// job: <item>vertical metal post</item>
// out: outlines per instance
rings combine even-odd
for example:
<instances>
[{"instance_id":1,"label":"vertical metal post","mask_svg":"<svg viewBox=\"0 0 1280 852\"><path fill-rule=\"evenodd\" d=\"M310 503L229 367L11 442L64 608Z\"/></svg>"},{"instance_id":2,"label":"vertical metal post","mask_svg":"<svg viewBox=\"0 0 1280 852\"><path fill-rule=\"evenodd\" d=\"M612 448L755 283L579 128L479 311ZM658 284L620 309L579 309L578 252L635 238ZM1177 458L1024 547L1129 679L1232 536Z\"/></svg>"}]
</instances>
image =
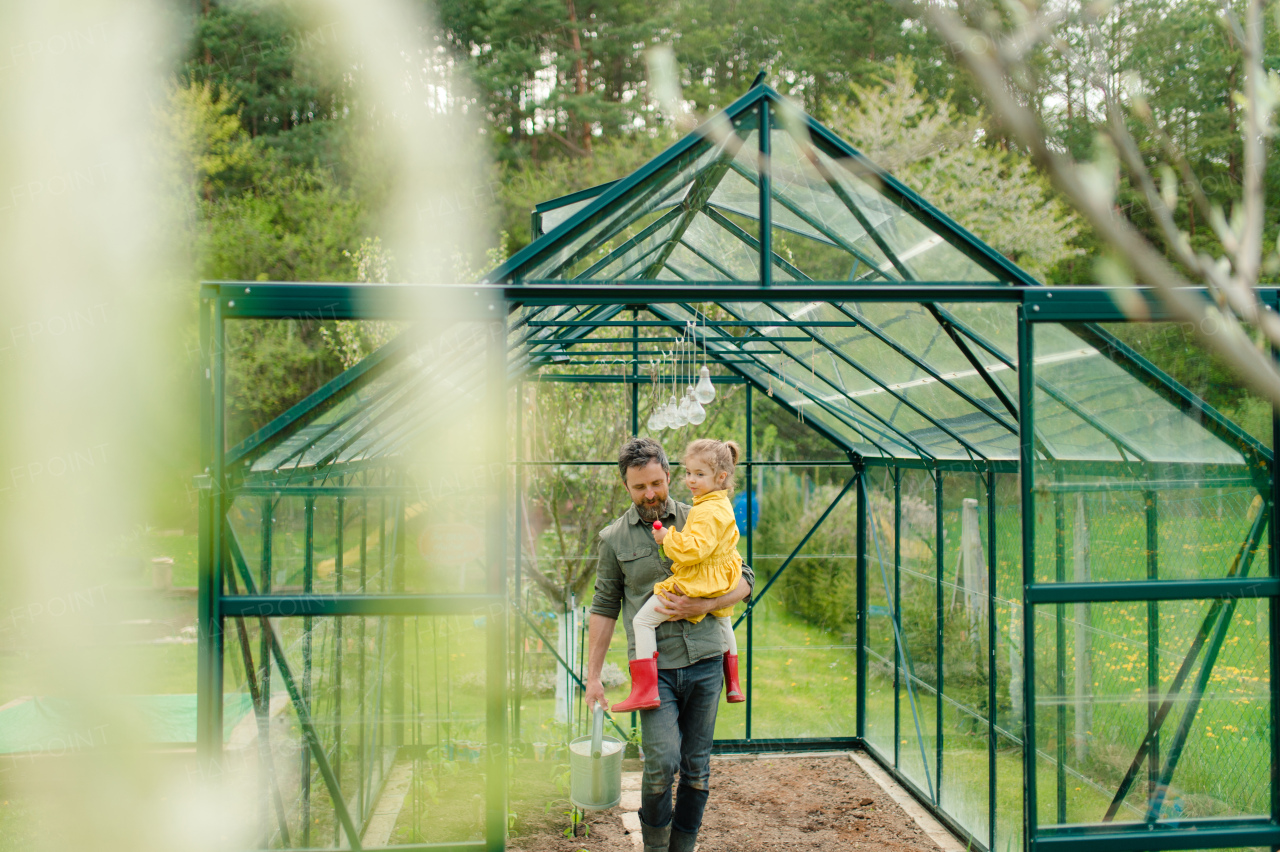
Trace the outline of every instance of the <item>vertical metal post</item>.
<instances>
[{"instance_id":1,"label":"vertical metal post","mask_svg":"<svg viewBox=\"0 0 1280 852\"><path fill-rule=\"evenodd\" d=\"M989 819L988 850L996 849L997 795L996 731L997 719L997 619L996 602L997 596L996 573L997 569L996 546L996 473L989 465L987 475L987 564L988 578L987 601L988 633L988 692L987 696L988 738L988 815Z\"/></svg>"},{"instance_id":2,"label":"vertical metal post","mask_svg":"<svg viewBox=\"0 0 1280 852\"><path fill-rule=\"evenodd\" d=\"M893 574L894 578L893 597L891 604L891 616L894 622L895 646L902 635L901 626L901 575L900 571L901 557L901 468L896 465L892 468L894 496L894 557ZM901 680L903 672L902 661L905 655L900 651L894 654L894 726L893 759L895 768L900 768L901 722L900 704Z\"/></svg>"},{"instance_id":3,"label":"vertical metal post","mask_svg":"<svg viewBox=\"0 0 1280 852\"><path fill-rule=\"evenodd\" d=\"M943 473L941 469L935 469L935 555L936 559L935 576L935 619L936 659L935 734L936 740L934 804L940 806L942 802L944 734L943 726L944 706L944 656L945 652L944 637L945 622L943 585L944 565L944 516Z\"/></svg>"},{"instance_id":4,"label":"vertical metal post","mask_svg":"<svg viewBox=\"0 0 1280 852\"><path fill-rule=\"evenodd\" d=\"M1067 755L1066 680L1065 615L1065 604L1055 604L1056 687L1057 697L1056 724L1056 782L1057 824L1066 823L1066 781L1065 766ZM1065 499L1061 489L1054 491L1055 545L1055 578L1059 584L1066 581L1065 560ZM1055 470L1055 479L1060 485L1063 481L1063 472L1060 464ZM1077 660L1077 677L1079 671Z\"/></svg>"},{"instance_id":5,"label":"vertical metal post","mask_svg":"<svg viewBox=\"0 0 1280 852\"><path fill-rule=\"evenodd\" d=\"M218 489L214 476L215 418L214 333L211 327L218 317L217 300L205 297L200 307L200 346L202 375L200 379L199 394L201 414L200 461L208 487L199 489L199 543L198 590L197 723L197 757L201 767L214 758L215 749L209 721L211 711L213 654L212 627L214 611L213 598L221 591L213 586L214 566L217 556L214 532L217 526L216 497Z\"/></svg>"},{"instance_id":6,"label":"vertical metal post","mask_svg":"<svg viewBox=\"0 0 1280 852\"><path fill-rule=\"evenodd\" d=\"M747 469L746 486L746 502L748 519L746 533L746 554L747 564L755 571L753 540L753 529L755 524L754 497L754 477L753 406L752 386L748 383L745 387L745 432ZM753 610L748 609L746 619L746 670L745 739L751 740L753 689Z\"/></svg>"},{"instance_id":7,"label":"vertical metal post","mask_svg":"<svg viewBox=\"0 0 1280 852\"><path fill-rule=\"evenodd\" d=\"M359 629L357 667L358 726L357 747L357 802L358 820L362 825L365 819L367 805L365 789L365 778L367 770L366 753L367 723L365 686L367 617L359 616L358 625ZM359 558L359 590L362 595L367 590L368 496L361 496L361 507ZM362 485L368 485L368 471L362 475Z\"/></svg>"},{"instance_id":8,"label":"vertical metal post","mask_svg":"<svg viewBox=\"0 0 1280 852\"><path fill-rule=\"evenodd\" d=\"M271 667L271 644L267 619L260 619L259 624L259 672L261 715L268 722L260 730L260 735L268 739L260 749L260 754L265 755L267 760L271 760L270 735ZM272 564L274 519L274 497L268 496L262 498L260 525L261 550L259 570L259 587L265 595L271 591L273 579L273 568ZM268 845L270 838L267 817L267 801L270 773L268 767L264 766L259 768L259 793L263 807L262 822L264 848Z\"/></svg>"},{"instance_id":9,"label":"vertical metal post","mask_svg":"<svg viewBox=\"0 0 1280 852\"><path fill-rule=\"evenodd\" d=\"M212 398L214 415L212 437L212 558L207 590L208 656L206 663L208 700L205 706L207 721L206 731L207 755L212 759L218 759L222 753L223 677L223 629L220 603L223 592L223 526L227 510L225 455L225 373L225 325L220 300L215 300L213 308L212 351Z\"/></svg>"},{"instance_id":10,"label":"vertical metal post","mask_svg":"<svg viewBox=\"0 0 1280 852\"><path fill-rule=\"evenodd\" d=\"M772 282L772 250L771 175L770 102L766 99L762 99L759 108L759 154L760 160L758 172L759 184L759 247L760 251L759 266L760 283L762 287L770 287Z\"/></svg>"},{"instance_id":11,"label":"vertical metal post","mask_svg":"<svg viewBox=\"0 0 1280 852\"><path fill-rule=\"evenodd\" d=\"M631 428L630 432L632 436L638 436L639 428L639 413L638 409L639 397L639 371L638 367L639 345L639 325L633 324L632 329L631 378L630 386L631 394ZM638 310L632 309L632 319L634 323L638 323Z\"/></svg>"},{"instance_id":12,"label":"vertical metal post","mask_svg":"<svg viewBox=\"0 0 1280 852\"><path fill-rule=\"evenodd\" d=\"M374 719L370 747L371 763L370 782L372 786L372 773L375 765L380 779L384 777L387 769L383 749L386 741L387 657L386 637L389 620L387 616L380 616L377 641L376 686L374 693L374 705L371 709ZM388 560L387 523L389 519L388 501L384 495L378 498L379 509L378 522L378 559L377 564L378 592L388 592ZM385 469L379 472L380 485L388 485ZM366 798L372 802L375 791L370 788Z\"/></svg>"},{"instance_id":13,"label":"vertical metal post","mask_svg":"<svg viewBox=\"0 0 1280 852\"><path fill-rule=\"evenodd\" d=\"M639 345L638 341L639 331L639 325L632 325L632 366L631 435L638 436L639 429L639 417L638 410L639 394L638 363ZM746 717L746 727L748 738L750 729L750 687L748 674L748 687ZM638 714L633 710L630 714L630 729L633 733L638 725ZM638 310L632 309L632 321L638 323ZM748 533L748 560L746 564L750 565L750 533ZM750 459L750 451L748 447L747 454Z\"/></svg>"},{"instance_id":14,"label":"vertical metal post","mask_svg":"<svg viewBox=\"0 0 1280 852\"><path fill-rule=\"evenodd\" d=\"M1034 610L1027 596L1027 587L1034 572L1035 534L1034 479L1035 474L1033 328L1026 315L1025 307L1020 305L1017 310L1018 379L1019 383L1019 437L1020 449L1019 482L1021 501L1022 600L1023 612L1023 752L1024 824L1023 849L1030 852L1037 827L1035 711L1034 646Z\"/></svg>"},{"instance_id":15,"label":"vertical metal post","mask_svg":"<svg viewBox=\"0 0 1280 852\"><path fill-rule=\"evenodd\" d=\"M1154 800L1160 772L1159 745L1159 731L1154 722L1161 701L1159 671L1159 603L1151 599L1147 604L1148 630L1147 642L1148 730L1154 732L1151 736L1151 744L1148 754L1148 800ZM1147 578L1151 580L1158 579L1158 507L1156 491L1145 491L1146 516Z\"/></svg>"},{"instance_id":16,"label":"vertical metal post","mask_svg":"<svg viewBox=\"0 0 1280 852\"><path fill-rule=\"evenodd\" d=\"M392 746L398 748L406 743L405 732L406 711L405 696L406 684L405 671L407 663L406 646L406 617L394 617L391 622L391 645L392 649L391 678ZM402 488L393 501L396 520L393 530L391 575L390 582L392 593L404 594L406 590L405 572L406 548L406 502ZM404 486L404 471L398 471L393 479L397 485ZM495 463L500 467L502 463L501 457ZM489 467L493 471L499 468Z\"/></svg>"},{"instance_id":17,"label":"vertical metal post","mask_svg":"<svg viewBox=\"0 0 1280 852\"><path fill-rule=\"evenodd\" d=\"M491 406L486 452L489 469L499 472L499 480L491 485L487 500L486 562L489 594L504 595L507 591L506 560L506 508L507 482L505 473L506 377L506 345L505 322L499 321L491 325L486 367L487 397ZM486 814L486 848L492 852L503 852L507 828L507 738L505 709L507 668L505 607L503 612L491 612L486 619L487 645L486 686L487 769ZM505 306L497 315L506 317Z\"/></svg>"},{"instance_id":18,"label":"vertical metal post","mask_svg":"<svg viewBox=\"0 0 1280 852\"><path fill-rule=\"evenodd\" d=\"M307 496L304 504L305 528L303 574L303 592L309 595L313 590L315 497ZM301 823L302 846L310 846L311 828L310 808L311 750L303 747L300 751L301 761L300 775ZM312 711L312 683L313 617L303 616L303 665L302 700L310 716Z\"/></svg>"},{"instance_id":19,"label":"vertical metal post","mask_svg":"<svg viewBox=\"0 0 1280 852\"><path fill-rule=\"evenodd\" d=\"M1268 613L1269 617L1268 631L1270 656L1269 680L1270 692L1271 773L1270 778L1272 824L1280 822L1280 677L1276 677L1280 669L1280 596L1273 595L1269 601ZM1269 480L1271 492L1270 546L1268 550L1270 577L1280 576L1280 478L1274 458L1271 464ZM1280 414L1273 406L1272 429L1272 449L1280 448ZM1277 355L1276 347L1272 347L1271 355L1274 361ZM1273 847L1273 852L1280 852L1280 846ZM1272 309L1277 308L1273 302Z\"/></svg>"},{"instance_id":20,"label":"vertical metal post","mask_svg":"<svg viewBox=\"0 0 1280 852\"><path fill-rule=\"evenodd\" d=\"M213 486L212 569L210 577L209 614L210 659L208 672L210 701L207 707L209 714L210 755L215 759L220 759L223 745L223 642L224 636L221 600L224 590L223 536L225 520L229 506L226 484L225 450L226 446L225 425L226 346L225 325L220 302L214 304L213 349L214 353L213 386L214 421L213 438Z\"/></svg>"},{"instance_id":21,"label":"vertical metal post","mask_svg":"<svg viewBox=\"0 0 1280 852\"><path fill-rule=\"evenodd\" d=\"M524 479L523 429L524 411L523 380L516 380L515 441L515 504L514 519L515 529L513 558L514 562L513 574L514 596L513 604L517 609L523 607L522 582L522 555ZM514 691L512 717L512 742L521 743L521 717L522 683L524 667L523 648L520 638L523 634L522 621L516 617L515 642L516 673L513 681Z\"/></svg>"},{"instance_id":22,"label":"vertical metal post","mask_svg":"<svg viewBox=\"0 0 1280 852\"><path fill-rule=\"evenodd\" d=\"M856 636L856 675L857 681L856 736L862 740L866 738L867 664L867 628L868 608L867 604L868 514L865 464L857 463L854 470L857 478L856 499Z\"/></svg>"},{"instance_id":23,"label":"vertical metal post","mask_svg":"<svg viewBox=\"0 0 1280 852\"><path fill-rule=\"evenodd\" d=\"M342 774L342 718L343 684L342 656L343 648L343 617L334 617L334 652L334 742L333 773L341 782ZM340 496L336 498L335 515L335 592L340 595L344 593L344 551L345 497ZM334 821L334 844L340 843L342 829L340 820L335 810ZM340 476L337 483L340 487L345 485L346 477Z\"/></svg>"}]
</instances>

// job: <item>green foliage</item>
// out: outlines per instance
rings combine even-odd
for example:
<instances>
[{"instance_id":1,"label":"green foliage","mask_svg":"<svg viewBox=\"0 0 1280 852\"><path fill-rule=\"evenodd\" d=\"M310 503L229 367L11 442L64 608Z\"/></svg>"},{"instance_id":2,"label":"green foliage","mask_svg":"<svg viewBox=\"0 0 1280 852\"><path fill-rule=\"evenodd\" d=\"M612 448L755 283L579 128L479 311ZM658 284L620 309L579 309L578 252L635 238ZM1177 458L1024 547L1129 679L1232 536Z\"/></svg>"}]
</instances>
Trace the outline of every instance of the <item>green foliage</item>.
<instances>
[{"instance_id":1,"label":"green foliage","mask_svg":"<svg viewBox=\"0 0 1280 852\"><path fill-rule=\"evenodd\" d=\"M232 100L209 82L171 86L165 105L157 113L165 143L164 150L171 158L165 163L167 180L174 186L188 186L194 198L211 199L232 181L243 180L254 154L249 138L242 128Z\"/></svg>"},{"instance_id":2,"label":"green foliage","mask_svg":"<svg viewBox=\"0 0 1280 852\"><path fill-rule=\"evenodd\" d=\"M403 328L403 324L389 321L375 320L347 321L343 320L325 324L319 331L328 351L340 360L343 369L349 369L369 354L387 343ZM350 259L355 275L355 280L364 283L389 283L394 258L382 245L380 238L366 238L354 252L344 251L344 255Z\"/></svg>"},{"instance_id":3,"label":"green foliage","mask_svg":"<svg viewBox=\"0 0 1280 852\"><path fill-rule=\"evenodd\" d=\"M725 106L744 92L759 71L766 70L770 84L799 99L819 118L847 83L870 80L884 60L899 53L935 57L938 47L921 28L905 26L904 12L892 3L851 4L837 0L809 0L800 4L778 0L704 0L654 3L539 0L535 2L448 0L440 5L440 19L457 60L468 65L490 125L493 155L502 163L558 159L589 160L605 142L634 135L659 134L667 127L649 92L643 51L654 45L670 45L682 70L684 96L702 114ZM939 82L955 78L953 68L930 60L926 68Z\"/></svg>"},{"instance_id":4,"label":"green foliage","mask_svg":"<svg viewBox=\"0 0 1280 852\"><path fill-rule=\"evenodd\" d=\"M1025 156L991 147L982 126L985 117L960 115L947 97L932 96L919 88L913 63L899 59L892 67L892 74L876 85L850 85L850 96L832 111L832 127L860 150L958 222L1031 273L1041 278L1064 260L1082 253L1073 243L1079 232L1076 219Z\"/></svg>"},{"instance_id":5,"label":"green foliage","mask_svg":"<svg viewBox=\"0 0 1280 852\"><path fill-rule=\"evenodd\" d=\"M341 371L341 364L324 346L319 322L308 320L244 320L227 325L227 421L226 430L229 441L234 444L279 415Z\"/></svg>"},{"instance_id":6,"label":"green foliage","mask_svg":"<svg viewBox=\"0 0 1280 852\"><path fill-rule=\"evenodd\" d=\"M495 194L500 228L509 235L504 243L512 254L530 242L530 212L539 203L624 177L647 162L676 140L675 134L665 131L656 134L629 133L599 141L594 147L592 157L572 160L561 158L540 161L523 161L499 164L494 182L498 189Z\"/></svg>"},{"instance_id":7,"label":"green foliage","mask_svg":"<svg viewBox=\"0 0 1280 852\"><path fill-rule=\"evenodd\" d=\"M265 148L278 152L288 166L310 166L318 162L337 169L342 165L341 147L344 109L349 101L336 66L326 70L324 48L335 43L339 34L334 23L306 20L290 5L262 2L209 3L198 20L183 68L184 79L225 92L240 114L246 132Z\"/></svg>"}]
</instances>

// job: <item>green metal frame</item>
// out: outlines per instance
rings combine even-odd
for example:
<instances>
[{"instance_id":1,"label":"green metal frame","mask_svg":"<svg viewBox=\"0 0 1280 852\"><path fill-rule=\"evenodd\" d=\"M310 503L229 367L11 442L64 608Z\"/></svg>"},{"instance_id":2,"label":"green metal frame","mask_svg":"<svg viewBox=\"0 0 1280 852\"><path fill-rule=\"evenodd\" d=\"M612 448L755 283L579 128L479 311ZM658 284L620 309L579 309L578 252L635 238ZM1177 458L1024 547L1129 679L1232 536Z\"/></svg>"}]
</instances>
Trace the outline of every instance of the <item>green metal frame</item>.
<instances>
[{"instance_id":1,"label":"green metal frame","mask_svg":"<svg viewBox=\"0 0 1280 852\"><path fill-rule=\"evenodd\" d=\"M407 335L325 386L234 449L225 448L225 323L230 317L267 319L397 317L405 311L404 290L334 285L271 287L255 295L256 284L202 286L201 337L205 371L201 389L202 434L201 457L207 474L199 478L200 530L198 609L198 760L217 767L222 749L223 635L227 618L236 625L262 732L271 659L281 676L307 745L301 755L302 848L311 846L311 761L327 788L346 848L359 849L373 794L362 781L355 792L343 791L335 765L342 751L327 752L311 715L312 618L373 615L390 619L421 615L471 614L505 608L507 597L505 546L506 488L500 479L490 490L485 517L488 592L481 594L434 595L404 594L403 576L392 569L388 593L368 594L363 583L367 526L360 542L361 583L356 593L318 594L311 592L315 545L314 516L316 497L390 500L403 511L403 497L413 491L402 484L374 486L335 479L337 484L316 484L313 470L304 483L265 484L228 473L229 463L259 457L412 351L412 339ZM507 645L505 618L489 618L486 623L487 802L484 841L394 848L502 850L506 831L506 687ZM282 496L300 497L305 501L304 586L301 594L270 593L271 507ZM486 351L488 375L506 376L508 358L503 334L508 306L498 293L473 289L447 291L456 315L496 327ZM237 496L263 500L263 588L255 581L226 511ZM294 674L272 619L299 618L303 625L303 668L301 681ZM384 522L378 534L383 565L403 562L404 528L398 521L389 537ZM392 662L392 744L403 744L403 679ZM244 620L257 618L263 642L256 678ZM505 410L506 381L487 382L487 404L498 414ZM485 450L495 469L504 470L505 444L497 430ZM388 632L394 660L403 658L403 632L395 621ZM289 841L278 787L273 796L282 838Z\"/></svg>"},{"instance_id":2,"label":"green metal frame","mask_svg":"<svg viewBox=\"0 0 1280 852\"><path fill-rule=\"evenodd\" d=\"M495 488L487 518L489 579L484 595L415 595L395 583L372 592L362 578L357 589L330 594L274 592L269 570L255 584L225 512L236 495L261 500L265 508L284 496L302 498L308 508L306 578L311 577L315 499L325 497L402 506L413 490L383 475L407 440L441 413L414 397L415 375L378 384L416 351L411 333L336 378L234 448L225 447L225 323L242 319L342 319L416 316L436 296L496 330L485 354L486 393L500 411L508 387L529 381L620 383L630 387L632 431L639 432L640 368L673 333L695 334L719 372L714 381L745 384L747 497L753 507L754 442L752 413L759 390L833 444L851 473L843 490L738 619L746 624L746 737L716 743L718 752L863 748L975 850L997 846L996 753L1000 740L1023 746L1023 848L1102 850L1207 848L1245 845L1280 846L1280 785L1272 781L1270 816L1161 822L1160 804L1238 600L1269 600L1271 672L1280 671L1280 488L1269 449L1107 331L1106 324L1129 321L1119 306L1137 295L1152 322L1171 318L1151 289L1046 288L806 116L809 144L857 176L872 176L884 197L993 277L992 282L920 281L824 164L826 183L887 259L886 271L872 278L878 263L778 189L768 168L755 175L727 155L704 127L626 178L537 206L533 233L540 234L541 214L575 203L583 207L496 270L483 285L436 288L383 285L212 282L202 286L201 487L199 494L199 755L215 761L220 747L224 629L247 638L246 618L265 626L252 691L269 696L270 657L276 661L325 784L336 773L308 716L310 671L291 672L268 619L349 615L410 616L475 612L521 600L521 555L515 551L512 586L505 575L503 482ZM1065 714L1057 712L1055 733L1036 731L1036 610L1052 616L1061 658L1065 605L1122 601L1147 602L1149 662L1159 650L1158 604L1177 600L1209 600L1208 612L1170 694L1148 701L1148 734L1133 761L1130 784L1145 772L1149 787L1147 820L1096 825L1041 825L1035 765L1042 741L1057 741L1057 822L1065 820ZM852 493L856 505L857 711L854 737L763 739L753 735L753 614L822 522ZM945 792L956 770L946 761L943 482L970 473L987 499L987 659L988 824L981 838L950 812ZM1240 456L1240 462L1199 461L1175 466L1153 460L1073 394L1036 374L1035 328L1057 323ZM1157 493L1182 487L1256 486L1265 504L1224 575L1200 580L1161 579ZM1018 473L1022 518L1033 518L1039 498L1053 504L1054 581L1035 578L1036 524L1022 523L1019 535L1024 581L1016 602L1022 606L1022 729L997 718L996 546L998 477ZM1065 572L1064 495L1092 489L1141 491L1146 508L1147 579L1122 582L1069 582ZM919 680L902 636L901 479L911 469L928 473L933 485L936 688ZM867 738L869 561L875 549L893 626L894 748L883 755ZM1017 435L1015 450L994 453L845 349L855 331L895 355L912 375L948 392L986 423ZM981 377L966 388L892 330L847 307L859 303L920 305L937 336ZM774 203L851 256L850 280L811 280L774 248ZM507 744L506 661L533 622L518 608L510 645L505 619L488 618L486 715L494 753ZM1120 461L1063 458L1037 428L1037 391L1119 448ZM757 131L757 155L769 158L778 111L794 109L768 86L757 86L723 111L742 139ZM919 735L925 788L907 774L899 748L904 691L919 731L918 685L934 690L935 748L929 756ZM845 367L954 442L961 454L939 452L930 439L858 398L845 383ZM754 281L734 280L728 262L682 236L697 214L736 250L755 255ZM890 578L869 503L870 472L879 467L892 482L895 540ZM740 225L741 214L715 208L714 182L729 169L755 185L757 235ZM961 304L1002 305L1016 317L1016 351L1009 352L961 318ZM411 848L501 849L505 830L504 769L490 765L485 842ZM662 212L647 191L709 153L713 156L679 202ZM726 280L656 279L678 244ZM535 280L527 272L574 245L580 278ZM1272 778L1280 777L1280 680L1270 681ZM556 374L557 365L595 365L614 352L630 366L616 375L599 369ZM497 442L488 452L521 489L528 460L507 460ZM403 554L405 525L383 526L381 556ZM788 317L793 302L833 306L836 318ZM642 245L620 280L591 280ZM321 425L318 419L361 392L358 410ZM1269 543L1267 571L1248 574L1263 534ZM287 453L288 465L257 471L252 465L274 451ZM358 847L357 817L347 813L341 830ZM1161 731L1176 702L1186 703L1175 730ZM993 369L1016 371L1016 393L991 374ZM363 815L374 792L360 787L354 813ZM1267 287L1262 296L1271 310L1280 309L1280 290ZM832 369L819 368L805 349L830 355ZM369 435L366 457L342 456ZM644 242L674 224L669 244ZM438 357L424 369L464 369ZM709 320L697 306L707 303L723 318ZM745 535L748 561L755 557L751 529ZM1280 439L1280 422L1273 418L1273 447ZM1076 479L1121 478L1103 485ZM518 694L511 720L519 732ZM1066 690L1059 658L1057 690Z\"/></svg>"}]
</instances>

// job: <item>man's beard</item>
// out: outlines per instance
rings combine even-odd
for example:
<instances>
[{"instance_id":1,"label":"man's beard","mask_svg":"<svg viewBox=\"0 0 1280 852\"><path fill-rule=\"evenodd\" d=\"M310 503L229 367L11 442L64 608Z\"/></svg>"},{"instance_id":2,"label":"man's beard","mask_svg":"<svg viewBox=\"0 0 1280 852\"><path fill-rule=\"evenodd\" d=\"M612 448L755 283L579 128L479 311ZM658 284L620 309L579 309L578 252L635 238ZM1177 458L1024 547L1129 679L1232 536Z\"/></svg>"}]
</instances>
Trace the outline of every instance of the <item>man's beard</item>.
<instances>
[{"instance_id":1,"label":"man's beard","mask_svg":"<svg viewBox=\"0 0 1280 852\"><path fill-rule=\"evenodd\" d=\"M640 503L635 504L640 518L648 524L660 519L662 510L665 506L665 501L661 501L651 506Z\"/></svg>"}]
</instances>

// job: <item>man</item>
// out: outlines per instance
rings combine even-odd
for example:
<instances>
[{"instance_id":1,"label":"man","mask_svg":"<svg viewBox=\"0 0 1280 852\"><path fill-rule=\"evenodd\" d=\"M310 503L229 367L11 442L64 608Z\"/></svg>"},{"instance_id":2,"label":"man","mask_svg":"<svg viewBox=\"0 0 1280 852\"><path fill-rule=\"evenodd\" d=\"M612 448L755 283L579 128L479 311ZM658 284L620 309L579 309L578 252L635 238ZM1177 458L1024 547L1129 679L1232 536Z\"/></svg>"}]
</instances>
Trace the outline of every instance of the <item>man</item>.
<instances>
[{"instance_id":1,"label":"man","mask_svg":"<svg viewBox=\"0 0 1280 852\"><path fill-rule=\"evenodd\" d=\"M684 619L740 602L749 596L755 579L752 570L744 564L742 580L733 592L711 600L664 594L662 612L672 618L657 628L659 708L639 711L645 759L640 814L645 852L693 852L709 792L710 754L723 680L724 645L714 618L706 618L694 625ZM628 636L629 658L635 658L632 618L652 595L655 583L672 576L671 561L660 556L652 534L653 522L660 519L664 527L682 530L691 507L669 498L670 465L661 445L648 438L632 438L620 449L618 467L634 505L600 532L599 561L590 621L586 706L606 705L600 674L620 610ZM680 775L673 811L671 789L678 768Z\"/></svg>"}]
</instances>

